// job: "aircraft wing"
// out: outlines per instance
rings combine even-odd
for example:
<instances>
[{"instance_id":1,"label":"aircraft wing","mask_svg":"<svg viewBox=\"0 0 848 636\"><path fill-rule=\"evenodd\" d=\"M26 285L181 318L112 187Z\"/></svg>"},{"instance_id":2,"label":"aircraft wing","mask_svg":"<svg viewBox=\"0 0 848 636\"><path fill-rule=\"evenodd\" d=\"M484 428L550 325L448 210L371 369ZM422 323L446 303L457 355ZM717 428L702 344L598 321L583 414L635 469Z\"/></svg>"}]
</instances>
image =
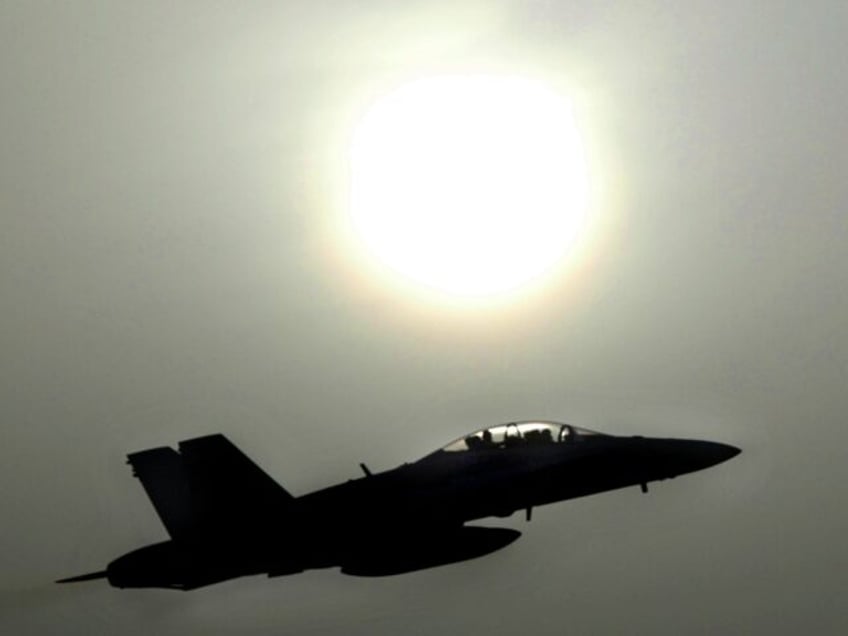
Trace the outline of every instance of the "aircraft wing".
<instances>
[{"instance_id":1,"label":"aircraft wing","mask_svg":"<svg viewBox=\"0 0 848 636\"><path fill-rule=\"evenodd\" d=\"M168 532L173 539L192 538L202 535L225 534L229 535L252 531L279 513L281 508L289 505L295 498L278 484L224 436L217 434L181 441L178 446L179 452L169 447L161 447L130 454L128 459Z\"/></svg>"}]
</instances>

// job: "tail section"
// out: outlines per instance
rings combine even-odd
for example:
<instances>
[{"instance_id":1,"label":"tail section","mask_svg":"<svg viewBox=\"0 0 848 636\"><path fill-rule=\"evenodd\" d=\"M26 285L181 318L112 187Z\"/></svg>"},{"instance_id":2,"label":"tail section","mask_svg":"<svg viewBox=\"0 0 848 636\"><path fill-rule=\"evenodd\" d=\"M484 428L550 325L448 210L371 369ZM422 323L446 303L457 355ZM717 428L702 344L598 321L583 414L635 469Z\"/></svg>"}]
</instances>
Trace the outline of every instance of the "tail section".
<instances>
[{"instance_id":1,"label":"tail section","mask_svg":"<svg viewBox=\"0 0 848 636\"><path fill-rule=\"evenodd\" d=\"M217 434L183 441L179 445L179 452L167 447L155 448L129 455L128 459L171 537L177 539L206 535L238 533L242 529L254 531L278 513L281 507L289 505L295 499L224 436Z\"/></svg>"},{"instance_id":2,"label":"tail section","mask_svg":"<svg viewBox=\"0 0 848 636\"><path fill-rule=\"evenodd\" d=\"M147 494L170 536L176 539L189 535L193 530L193 523L197 520L190 483L182 457L171 448L161 447L130 454L127 462L133 466L133 475L139 478Z\"/></svg>"},{"instance_id":3,"label":"tail section","mask_svg":"<svg viewBox=\"0 0 848 636\"><path fill-rule=\"evenodd\" d=\"M195 508L207 521L219 524L255 524L267 519L270 513L279 512L280 507L288 504L295 499L224 436L217 434L183 441L178 445L188 476Z\"/></svg>"}]
</instances>

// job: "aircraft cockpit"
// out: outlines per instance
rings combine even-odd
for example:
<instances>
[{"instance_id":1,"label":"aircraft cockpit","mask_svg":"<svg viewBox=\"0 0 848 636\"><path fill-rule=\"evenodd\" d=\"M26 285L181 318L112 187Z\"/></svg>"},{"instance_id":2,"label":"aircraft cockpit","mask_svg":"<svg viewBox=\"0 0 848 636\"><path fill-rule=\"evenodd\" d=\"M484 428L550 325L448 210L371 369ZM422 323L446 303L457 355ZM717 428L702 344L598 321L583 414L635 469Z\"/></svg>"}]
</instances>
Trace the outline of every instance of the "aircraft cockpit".
<instances>
[{"instance_id":1,"label":"aircraft cockpit","mask_svg":"<svg viewBox=\"0 0 848 636\"><path fill-rule=\"evenodd\" d=\"M451 443L440 450L448 453L508 448L521 446L578 443L590 439L608 436L591 430L580 428L567 424L549 421L525 421L504 424L478 430Z\"/></svg>"}]
</instances>

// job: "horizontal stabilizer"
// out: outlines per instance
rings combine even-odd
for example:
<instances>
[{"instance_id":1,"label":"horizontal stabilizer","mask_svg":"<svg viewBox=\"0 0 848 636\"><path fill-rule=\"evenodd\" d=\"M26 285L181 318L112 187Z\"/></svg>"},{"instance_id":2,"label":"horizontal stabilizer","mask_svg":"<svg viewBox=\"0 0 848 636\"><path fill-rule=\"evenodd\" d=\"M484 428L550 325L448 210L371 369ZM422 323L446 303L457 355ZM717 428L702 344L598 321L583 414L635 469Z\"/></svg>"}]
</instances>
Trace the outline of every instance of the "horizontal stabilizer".
<instances>
[{"instance_id":1,"label":"horizontal stabilizer","mask_svg":"<svg viewBox=\"0 0 848 636\"><path fill-rule=\"evenodd\" d=\"M80 582L99 579L106 578L108 572L104 571L95 572L91 573L63 579L57 580L56 583L69 583Z\"/></svg>"}]
</instances>

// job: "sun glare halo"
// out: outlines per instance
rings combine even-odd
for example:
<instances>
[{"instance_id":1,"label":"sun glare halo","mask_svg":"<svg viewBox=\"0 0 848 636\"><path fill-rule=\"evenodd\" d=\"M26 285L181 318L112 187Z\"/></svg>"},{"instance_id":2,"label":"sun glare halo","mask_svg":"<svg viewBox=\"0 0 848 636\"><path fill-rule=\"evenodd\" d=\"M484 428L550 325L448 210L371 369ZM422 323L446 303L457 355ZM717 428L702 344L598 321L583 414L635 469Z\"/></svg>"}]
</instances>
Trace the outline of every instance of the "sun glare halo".
<instances>
[{"instance_id":1,"label":"sun glare halo","mask_svg":"<svg viewBox=\"0 0 848 636\"><path fill-rule=\"evenodd\" d=\"M487 296L511 290L551 269L571 248L584 223L588 202L588 177L581 138L569 102L540 82L519 77L479 75L424 78L404 85L373 103L353 133L350 160L350 211L354 229L373 255L396 271L420 283L459 296Z\"/></svg>"}]
</instances>

